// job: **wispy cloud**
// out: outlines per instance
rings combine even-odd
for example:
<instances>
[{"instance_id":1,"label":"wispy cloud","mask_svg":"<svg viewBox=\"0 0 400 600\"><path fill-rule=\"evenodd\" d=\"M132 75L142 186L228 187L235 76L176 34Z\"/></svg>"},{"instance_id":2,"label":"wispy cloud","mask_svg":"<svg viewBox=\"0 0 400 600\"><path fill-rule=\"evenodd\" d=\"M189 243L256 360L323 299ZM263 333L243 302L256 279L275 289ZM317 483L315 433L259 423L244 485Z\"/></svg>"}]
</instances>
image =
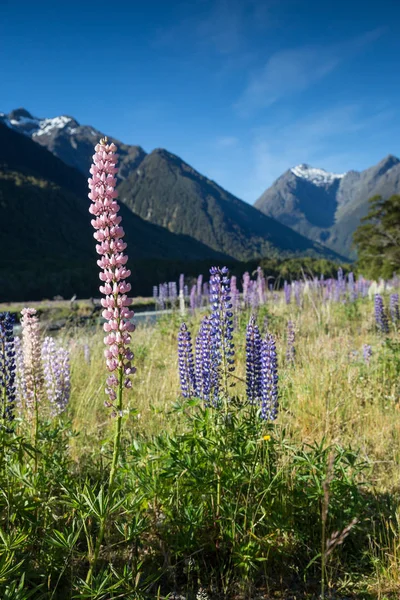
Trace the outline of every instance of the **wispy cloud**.
<instances>
[{"instance_id":1,"label":"wispy cloud","mask_svg":"<svg viewBox=\"0 0 400 600\"><path fill-rule=\"evenodd\" d=\"M275 53L270 57L264 67L256 71L251 75L247 85L235 106L237 110L241 115L245 116L258 109L270 106L282 98L305 90L318 81L324 78L346 60L354 56L380 37L384 30L379 28L351 40L327 46L311 46L282 50Z\"/></svg>"},{"instance_id":2,"label":"wispy cloud","mask_svg":"<svg viewBox=\"0 0 400 600\"><path fill-rule=\"evenodd\" d=\"M360 140L369 140L374 131L387 131L396 115L396 110L386 105L379 106L372 110L367 110L361 105L353 104L351 105L337 106L300 119L292 120L284 125L278 123L272 126L254 129L250 152L252 167L250 174L236 191L237 195L252 203L281 175L289 168L300 163L307 163L335 172L341 173L353 168L358 164L364 164L364 168L370 166L371 149L367 143L360 143Z\"/></svg>"},{"instance_id":3,"label":"wispy cloud","mask_svg":"<svg viewBox=\"0 0 400 600\"><path fill-rule=\"evenodd\" d=\"M182 39L188 38L192 46L205 50L209 50L224 58L245 52L249 42L249 35L255 29L266 29L276 22L276 18L271 16L269 7L277 4L277 0L266 0L262 3L257 0L191 0L191 14L183 17L176 22L175 26L166 30L158 31L155 42L158 46L176 46L182 44ZM182 15L187 15L187 1L182 2Z\"/></svg>"},{"instance_id":4,"label":"wispy cloud","mask_svg":"<svg viewBox=\"0 0 400 600\"><path fill-rule=\"evenodd\" d=\"M229 148L237 146L239 142L238 138L234 136L222 136L217 138L215 142L217 147L222 148Z\"/></svg>"}]
</instances>

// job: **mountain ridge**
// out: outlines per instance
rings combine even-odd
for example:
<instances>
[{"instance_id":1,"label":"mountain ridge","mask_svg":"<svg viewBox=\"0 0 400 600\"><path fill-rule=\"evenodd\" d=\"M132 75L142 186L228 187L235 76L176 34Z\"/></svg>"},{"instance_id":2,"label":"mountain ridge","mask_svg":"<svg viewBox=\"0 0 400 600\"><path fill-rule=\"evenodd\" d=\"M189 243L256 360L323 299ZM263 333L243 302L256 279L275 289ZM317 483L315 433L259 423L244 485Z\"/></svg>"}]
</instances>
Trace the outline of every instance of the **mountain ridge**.
<instances>
[{"instance_id":1,"label":"mountain ridge","mask_svg":"<svg viewBox=\"0 0 400 600\"><path fill-rule=\"evenodd\" d=\"M43 147L39 146L27 136L22 135L0 123L0 300L31 299L78 293L87 296L96 294L99 283L94 239L90 219L87 180L83 174L67 165ZM174 234L163 228L143 220L121 202L120 214L122 218L130 255L134 261L132 272L132 284L136 294L150 291L156 277L164 278L166 272L174 272L172 263L235 262L229 255L214 250L187 236Z\"/></svg>"},{"instance_id":2,"label":"mountain ridge","mask_svg":"<svg viewBox=\"0 0 400 600\"><path fill-rule=\"evenodd\" d=\"M220 187L217 183L202 175L176 155L163 148L157 148L148 154L139 146L128 146L110 136L106 136L118 146L120 172L117 186L121 200L134 213L146 221L164 228L175 234L185 235L214 250L239 260L245 260L267 256L284 256L299 253L342 259L339 255L270 218ZM89 169L95 144L104 134L88 126L81 126L73 119L74 128L69 126L72 118L65 115L51 119L38 119L25 109L17 109L7 115L3 113L0 117L7 126L17 130L44 147L63 161L86 175Z\"/></svg>"},{"instance_id":3,"label":"mountain ridge","mask_svg":"<svg viewBox=\"0 0 400 600\"><path fill-rule=\"evenodd\" d=\"M352 248L352 235L363 217L368 213L369 199L377 194L386 198L400 192L400 161L396 156L389 154L376 164L362 171L350 170L343 174L335 174L306 165L300 165L287 170L256 200L254 206L266 214L291 227L306 237L324 244L339 253L354 259L356 254ZM328 178L313 181L311 176L300 177L292 171L299 171L306 166L311 171L327 172Z\"/></svg>"}]
</instances>

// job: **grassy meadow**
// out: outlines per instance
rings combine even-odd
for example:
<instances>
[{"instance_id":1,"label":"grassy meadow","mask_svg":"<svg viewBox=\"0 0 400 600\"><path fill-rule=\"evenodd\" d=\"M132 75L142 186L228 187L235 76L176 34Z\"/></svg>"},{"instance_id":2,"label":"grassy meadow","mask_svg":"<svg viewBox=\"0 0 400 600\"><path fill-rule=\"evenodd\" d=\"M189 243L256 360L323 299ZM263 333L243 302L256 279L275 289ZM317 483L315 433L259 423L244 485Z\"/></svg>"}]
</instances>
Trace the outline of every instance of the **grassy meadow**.
<instances>
[{"instance_id":1,"label":"grassy meadow","mask_svg":"<svg viewBox=\"0 0 400 600\"><path fill-rule=\"evenodd\" d=\"M246 402L245 335L251 309L237 312L234 334L236 368L230 379L231 401L227 412L204 408L198 400L181 398L177 354L177 337L182 318L178 312L160 317L154 324L139 324L131 339L136 370L132 388L124 391L121 450L114 489L107 494L115 422L105 405L104 333L100 327L66 327L56 336L71 352L71 398L66 411L57 419L41 421L35 445L30 424L17 419L15 435L3 435L0 506L2 526L0 532L0 596L3 600L92 598L108 600L120 598L274 598L278 599L323 598L392 599L400 595L400 345L399 332L392 327L388 336L376 332L372 300L366 298L350 303L322 302L305 295L303 308L285 302L281 292L277 301L260 307L256 313L260 328L277 336L280 413L275 423L262 422ZM295 364L285 360L288 319L296 324ZM95 572L88 581L87 574L102 522L105 528ZM184 316L194 340L204 310ZM373 348L369 365L362 356L365 343Z\"/></svg>"}]
</instances>

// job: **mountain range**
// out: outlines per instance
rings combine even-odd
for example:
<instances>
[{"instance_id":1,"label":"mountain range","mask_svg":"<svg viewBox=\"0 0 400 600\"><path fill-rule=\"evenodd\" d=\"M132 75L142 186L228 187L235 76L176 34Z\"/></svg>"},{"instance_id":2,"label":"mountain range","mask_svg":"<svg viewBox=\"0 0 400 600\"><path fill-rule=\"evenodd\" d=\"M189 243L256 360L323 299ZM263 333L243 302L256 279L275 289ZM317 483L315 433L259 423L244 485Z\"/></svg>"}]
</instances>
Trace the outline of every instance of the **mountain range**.
<instances>
[{"instance_id":1,"label":"mountain range","mask_svg":"<svg viewBox=\"0 0 400 600\"><path fill-rule=\"evenodd\" d=\"M95 246L90 220L87 179L81 172L67 165L45 148L0 122L0 301L9 300L39 299L56 295L71 296L75 293L87 296L96 294L98 286ZM176 276L184 257L186 264L196 263L200 267L203 261L218 263L230 261L230 257L209 247L187 236L171 233L166 229L143 220L122 204L120 213L123 219L130 254L135 260L132 279L138 294L148 293L152 285L170 273Z\"/></svg>"},{"instance_id":2,"label":"mountain range","mask_svg":"<svg viewBox=\"0 0 400 600\"><path fill-rule=\"evenodd\" d=\"M370 198L377 195L387 198L400 192L400 160L390 154L376 165L360 172L352 170L342 174L329 173L323 169L314 168L306 164L302 164L288 170L280 177L256 201L255 206L265 214L292 228L307 237L321 243L343 255L354 258L356 253L352 247L352 236L360 221L368 212Z\"/></svg>"},{"instance_id":3,"label":"mountain range","mask_svg":"<svg viewBox=\"0 0 400 600\"><path fill-rule=\"evenodd\" d=\"M398 191L400 176L399 160L391 155L376 166L360 173L353 171L338 175L303 164L288 170L258 199L254 207L236 197L165 149L156 149L147 154L140 146L128 145L109 137L118 146L119 158L118 190L128 247L137 267L136 284L141 291L152 283L191 262L206 264L298 255L324 257L336 260L351 255L350 243L352 233L367 210L368 198L376 193L390 195ZM29 284L24 293L41 294L46 273L47 288L65 289L65 279L70 280L68 291L77 287L87 293L97 287L92 276L94 256L87 197L87 178L95 145L105 134L89 126L81 125L72 117L36 118L25 109L16 109L7 115L0 112L0 257L0 289L3 284L4 268L9 275L14 261L13 274L6 284L17 289L19 273L24 272ZM152 274L145 274L151 263Z\"/></svg>"},{"instance_id":4,"label":"mountain range","mask_svg":"<svg viewBox=\"0 0 400 600\"><path fill-rule=\"evenodd\" d=\"M214 182L201 175L177 156L163 149L157 149L148 154L139 146L129 146L109 137L118 147L120 171L118 189L122 202L134 213L146 221L161 226L172 233L190 236L208 248L237 260L247 260L268 255L284 255L299 253L337 258L336 254L267 216L223 189ZM0 112L0 120L5 126L42 146L66 164L87 176L93 155L93 147L104 134L88 126L80 126L73 117L61 116L50 119L35 118L26 109L17 109L6 115Z\"/></svg>"}]
</instances>

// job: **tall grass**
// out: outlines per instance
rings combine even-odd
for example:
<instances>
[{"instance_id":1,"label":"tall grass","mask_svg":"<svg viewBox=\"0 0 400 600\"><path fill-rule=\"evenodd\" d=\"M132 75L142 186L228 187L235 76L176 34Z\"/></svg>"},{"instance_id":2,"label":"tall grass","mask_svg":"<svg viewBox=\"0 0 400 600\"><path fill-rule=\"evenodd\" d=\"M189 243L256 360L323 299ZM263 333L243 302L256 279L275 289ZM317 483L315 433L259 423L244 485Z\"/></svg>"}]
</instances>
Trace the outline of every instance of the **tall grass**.
<instances>
[{"instance_id":1,"label":"tall grass","mask_svg":"<svg viewBox=\"0 0 400 600\"><path fill-rule=\"evenodd\" d=\"M70 405L62 423L41 423L38 470L34 471L31 445L21 435L10 442L1 471L0 597L5 598L147 598L166 597L174 591L193 599L202 592L210 597L253 597L257 591L266 597L319 596L323 579L323 596L373 598L399 597L400 585L399 515L400 387L400 343L396 331L385 337L375 331L372 302L367 299L351 304L313 304L308 298L303 309L280 302L261 307L257 316L260 327L268 314L268 328L277 338L279 369L280 411L276 426L252 419L245 403L245 330L250 313L239 313L234 337L237 359L230 419L212 409L204 410L197 401L181 401L176 350L180 319L177 314L165 316L153 325L139 325L134 336L136 376L126 396L121 457L114 490L105 503L113 425L104 403L103 331L72 328L62 334L71 351L72 388ZM110 516L97 570L90 585L84 583L88 568L86 560L104 514ZM291 318L296 328L296 364L285 362L287 321ZM364 343L373 347L369 366L364 362L362 350ZM200 317L197 313L186 319L191 330L196 332ZM325 554L323 548L336 539L343 542Z\"/></svg>"}]
</instances>

